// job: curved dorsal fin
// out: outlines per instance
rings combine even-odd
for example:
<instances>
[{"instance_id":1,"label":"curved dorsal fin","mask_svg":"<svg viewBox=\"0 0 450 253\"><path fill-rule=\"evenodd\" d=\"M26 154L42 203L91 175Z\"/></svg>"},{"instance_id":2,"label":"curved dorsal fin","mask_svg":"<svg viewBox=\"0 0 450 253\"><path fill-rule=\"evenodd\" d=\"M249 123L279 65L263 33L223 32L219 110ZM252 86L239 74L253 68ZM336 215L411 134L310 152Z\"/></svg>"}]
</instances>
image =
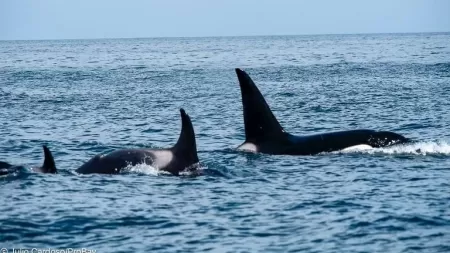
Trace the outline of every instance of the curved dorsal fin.
<instances>
[{"instance_id":1,"label":"curved dorsal fin","mask_svg":"<svg viewBox=\"0 0 450 253\"><path fill-rule=\"evenodd\" d=\"M179 138L177 142L172 149L176 153L186 158L188 162L197 163L198 161L195 134L191 120L189 116L188 116L183 108L181 108L180 111L182 123L182 127L181 132Z\"/></svg>"},{"instance_id":2,"label":"curved dorsal fin","mask_svg":"<svg viewBox=\"0 0 450 253\"><path fill-rule=\"evenodd\" d=\"M285 132L279 123L257 87L253 81L247 73L237 68L235 70L239 81L242 98L244 119L246 142L257 142L272 138Z\"/></svg>"},{"instance_id":3,"label":"curved dorsal fin","mask_svg":"<svg viewBox=\"0 0 450 253\"><path fill-rule=\"evenodd\" d=\"M57 170L55 164L54 159L51 152L50 151L47 146L43 145L44 155L44 162L42 166L42 172L47 173L57 173Z\"/></svg>"}]
</instances>

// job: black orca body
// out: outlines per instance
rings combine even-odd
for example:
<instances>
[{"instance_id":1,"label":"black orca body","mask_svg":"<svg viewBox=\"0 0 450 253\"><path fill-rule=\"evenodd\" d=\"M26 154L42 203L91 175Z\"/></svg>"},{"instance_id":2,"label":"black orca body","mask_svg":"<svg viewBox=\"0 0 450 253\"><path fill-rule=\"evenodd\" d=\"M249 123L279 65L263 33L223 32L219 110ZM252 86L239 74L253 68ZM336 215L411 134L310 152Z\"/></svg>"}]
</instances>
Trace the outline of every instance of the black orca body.
<instances>
[{"instance_id":1,"label":"black orca body","mask_svg":"<svg viewBox=\"0 0 450 253\"><path fill-rule=\"evenodd\" d=\"M198 164L199 160L198 160L195 135L191 120L184 110L180 108L180 112L182 121L182 129L178 141L172 148L164 149L129 149L117 150L105 155L98 155L93 158L76 170L79 174L89 174L93 173L106 174L117 174L126 167L144 163L161 170L169 172L174 175L179 175L180 172L186 169L191 169Z\"/></svg>"},{"instance_id":2,"label":"black orca body","mask_svg":"<svg viewBox=\"0 0 450 253\"><path fill-rule=\"evenodd\" d=\"M36 172L43 173L49 173L56 174L57 172L53 156L48 147L44 145L43 147L44 153L44 161L41 167L32 167L31 169ZM25 167L21 165L12 165L6 162L0 162L0 175L5 175L16 172L20 170L25 169Z\"/></svg>"},{"instance_id":3,"label":"black orca body","mask_svg":"<svg viewBox=\"0 0 450 253\"><path fill-rule=\"evenodd\" d=\"M273 114L259 90L248 74L240 69L236 69L241 91L242 98L245 130L246 140L238 149L270 154L285 155L312 155L325 152L339 151L354 146L363 145L367 145L371 147L385 147L408 142L408 139L396 133L385 131L363 130L359 130L335 132L306 136L295 136L285 132Z\"/></svg>"}]
</instances>

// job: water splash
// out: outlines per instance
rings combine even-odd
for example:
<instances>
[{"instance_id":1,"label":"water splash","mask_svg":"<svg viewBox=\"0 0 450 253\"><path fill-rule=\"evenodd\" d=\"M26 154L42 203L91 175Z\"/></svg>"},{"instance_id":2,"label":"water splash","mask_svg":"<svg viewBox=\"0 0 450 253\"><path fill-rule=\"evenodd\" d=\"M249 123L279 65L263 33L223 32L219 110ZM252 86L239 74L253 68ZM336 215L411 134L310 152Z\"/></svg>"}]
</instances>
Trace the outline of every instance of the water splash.
<instances>
[{"instance_id":1,"label":"water splash","mask_svg":"<svg viewBox=\"0 0 450 253\"><path fill-rule=\"evenodd\" d=\"M153 167L150 165L144 163L140 163L133 166L134 165L129 165L125 168L122 171L126 173L132 173L150 175L157 176L161 174L167 174L168 172L160 170L157 168Z\"/></svg>"},{"instance_id":2,"label":"water splash","mask_svg":"<svg viewBox=\"0 0 450 253\"><path fill-rule=\"evenodd\" d=\"M158 168L152 166L145 163L142 163L134 165L129 165L122 170L122 172L127 173L132 173L150 175L154 176L163 175L172 175L170 172L158 169ZM199 165L193 169L191 167L187 168L183 171L180 172L180 176L195 176L202 175L205 168Z\"/></svg>"},{"instance_id":3,"label":"water splash","mask_svg":"<svg viewBox=\"0 0 450 253\"><path fill-rule=\"evenodd\" d=\"M418 142L410 144L400 145L393 146L384 148L370 148L365 145L361 145L353 147L348 148L342 151L337 152L339 153L357 153L380 154L401 154L424 155L422 156L431 155L450 155L450 144L446 142L442 141L433 142Z\"/></svg>"}]
</instances>

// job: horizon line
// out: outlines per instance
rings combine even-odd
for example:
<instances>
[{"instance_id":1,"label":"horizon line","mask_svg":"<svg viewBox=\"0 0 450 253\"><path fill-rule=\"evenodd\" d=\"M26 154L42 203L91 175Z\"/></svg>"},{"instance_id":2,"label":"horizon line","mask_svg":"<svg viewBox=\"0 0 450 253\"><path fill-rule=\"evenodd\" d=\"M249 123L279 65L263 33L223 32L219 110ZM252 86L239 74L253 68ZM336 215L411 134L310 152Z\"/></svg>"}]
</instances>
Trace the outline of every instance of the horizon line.
<instances>
[{"instance_id":1,"label":"horizon line","mask_svg":"<svg viewBox=\"0 0 450 253\"><path fill-rule=\"evenodd\" d=\"M138 37L103 37L81 38L70 38L36 39L0 39L1 42L12 41L53 41L76 40L109 40L132 39L169 39L192 38L222 38L245 37L275 37L284 36L288 37L301 36L316 36L339 35L369 35L398 34L402 35L413 34L445 34L450 33L450 31L427 31L425 32L369 32L341 33L333 33L299 34L265 34L255 35L219 35L203 36L205 35L197 36L160 36Z\"/></svg>"}]
</instances>

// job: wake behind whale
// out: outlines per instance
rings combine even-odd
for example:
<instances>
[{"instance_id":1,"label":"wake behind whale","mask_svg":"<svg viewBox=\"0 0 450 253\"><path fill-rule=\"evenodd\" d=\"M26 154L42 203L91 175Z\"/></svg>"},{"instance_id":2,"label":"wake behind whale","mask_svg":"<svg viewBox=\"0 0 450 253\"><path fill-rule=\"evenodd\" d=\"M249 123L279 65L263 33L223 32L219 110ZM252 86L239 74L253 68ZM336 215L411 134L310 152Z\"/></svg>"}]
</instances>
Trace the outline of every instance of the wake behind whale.
<instances>
[{"instance_id":1,"label":"wake behind whale","mask_svg":"<svg viewBox=\"0 0 450 253\"><path fill-rule=\"evenodd\" d=\"M334 152L337 153L359 153L376 154L399 155L405 155L428 156L450 156L450 144L444 141L421 141L419 142L414 142L408 143L401 145L396 145L387 147L377 148L358 146Z\"/></svg>"}]
</instances>

